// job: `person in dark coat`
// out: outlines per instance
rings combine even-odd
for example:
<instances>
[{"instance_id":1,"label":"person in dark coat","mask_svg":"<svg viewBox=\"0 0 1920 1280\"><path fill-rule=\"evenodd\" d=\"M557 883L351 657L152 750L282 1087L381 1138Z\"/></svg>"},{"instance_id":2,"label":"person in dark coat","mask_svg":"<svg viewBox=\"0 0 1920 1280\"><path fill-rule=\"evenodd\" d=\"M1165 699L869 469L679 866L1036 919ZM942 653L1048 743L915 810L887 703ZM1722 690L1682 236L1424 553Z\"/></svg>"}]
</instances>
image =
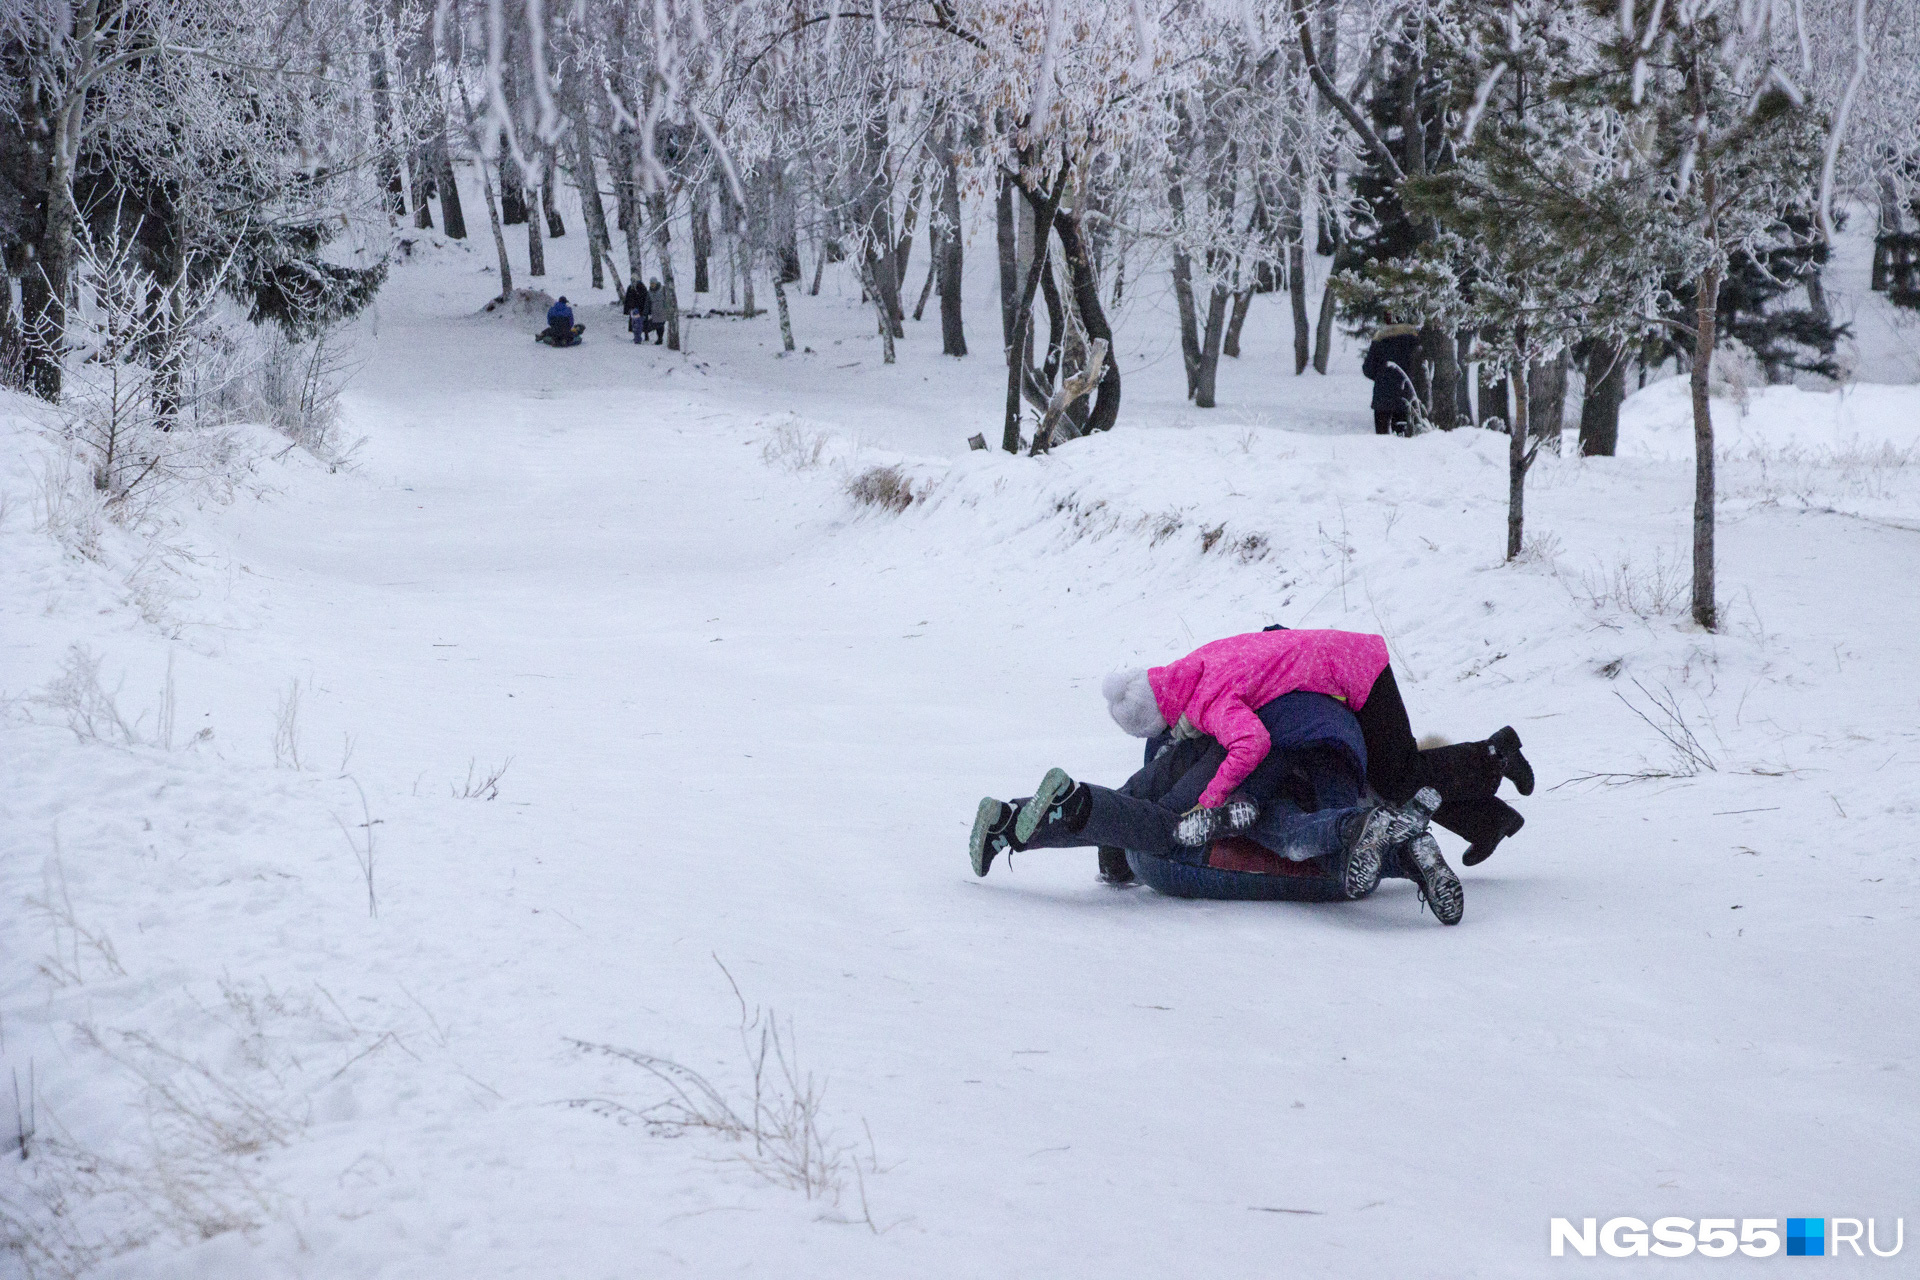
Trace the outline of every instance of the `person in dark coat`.
<instances>
[{"instance_id":1,"label":"person in dark coat","mask_svg":"<svg viewBox=\"0 0 1920 1280\"><path fill-rule=\"evenodd\" d=\"M535 336L537 341L553 346L569 346L577 344L584 331L584 325L575 323L574 314L564 294L547 311L547 328Z\"/></svg>"},{"instance_id":2,"label":"person in dark coat","mask_svg":"<svg viewBox=\"0 0 1920 1280\"><path fill-rule=\"evenodd\" d=\"M663 345L665 334L665 303L664 288L660 280L655 278L641 291L646 300L645 315L636 340L643 340L648 333L655 334L656 345Z\"/></svg>"},{"instance_id":3,"label":"person in dark coat","mask_svg":"<svg viewBox=\"0 0 1920 1280\"><path fill-rule=\"evenodd\" d=\"M1371 401L1377 434L1409 434L1416 376L1422 352L1418 327L1396 323L1393 314L1388 312L1385 325L1376 332L1364 357L1362 373L1374 383Z\"/></svg>"},{"instance_id":4,"label":"person in dark coat","mask_svg":"<svg viewBox=\"0 0 1920 1280\"><path fill-rule=\"evenodd\" d=\"M642 343L648 329L649 305L649 294L644 285L637 278L628 284L623 294L622 304L629 330L636 345Z\"/></svg>"}]
</instances>

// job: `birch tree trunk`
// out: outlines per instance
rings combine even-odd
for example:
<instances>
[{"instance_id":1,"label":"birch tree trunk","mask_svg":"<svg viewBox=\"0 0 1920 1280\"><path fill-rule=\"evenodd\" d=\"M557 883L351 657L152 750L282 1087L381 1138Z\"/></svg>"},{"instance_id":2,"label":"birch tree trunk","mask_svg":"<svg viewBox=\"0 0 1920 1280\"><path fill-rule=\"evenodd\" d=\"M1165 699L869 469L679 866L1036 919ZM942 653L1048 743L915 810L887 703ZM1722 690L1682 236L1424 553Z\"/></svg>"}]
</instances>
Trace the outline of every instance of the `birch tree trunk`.
<instances>
[{"instance_id":1,"label":"birch tree trunk","mask_svg":"<svg viewBox=\"0 0 1920 1280\"><path fill-rule=\"evenodd\" d=\"M615 294L624 294L624 287L613 259L604 203L601 196L584 103L576 106L571 133L571 159L575 183L580 194L592 261L592 284L596 289L602 287L602 266L610 274Z\"/></svg>"},{"instance_id":2,"label":"birch tree trunk","mask_svg":"<svg viewBox=\"0 0 1920 1280\"><path fill-rule=\"evenodd\" d=\"M625 237L629 267L628 276L630 281L644 281L643 244L643 214L634 176L635 159L629 133L623 131L615 133L610 160L616 196L616 216Z\"/></svg>"},{"instance_id":3,"label":"birch tree trunk","mask_svg":"<svg viewBox=\"0 0 1920 1280\"><path fill-rule=\"evenodd\" d=\"M996 240L999 262L1001 313L1003 325L1003 347L1010 361L1016 326L1016 307L1023 277L1018 269L1017 232L1015 224L1013 179L1002 173L996 197Z\"/></svg>"},{"instance_id":4,"label":"birch tree trunk","mask_svg":"<svg viewBox=\"0 0 1920 1280\"><path fill-rule=\"evenodd\" d=\"M690 194L691 218L691 245L693 256L693 291L696 295L712 292L709 265L712 252L712 233L709 207L711 198L705 183L694 186Z\"/></svg>"},{"instance_id":5,"label":"birch tree trunk","mask_svg":"<svg viewBox=\"0 0 1920 1280\"><path fill-rule=\"evenodd\" d=\"M540 225L541 218L538 208L538 198L531 190L523 191L523 206L527 212L526 221L528 233L529 277L541 277L545 276L544 249Z\"/></svg>"},{"instance_id":6,"label":"birch tree trunk","mask_svg":"<svg viewBox=\"0 0 1920 1280\"><path fill-rule=\"evenodd\" d=\"M648 211L654 225L656 248L660 261L666 344L672 350L681 351L681 329L671 249L669 222L669 196L664 193L656 193L647 197Z\"/></svg>"},{"instance_id":7,"label":"birch tree trunk","mask_svg":"<svg viewBox=\"0 0 1920 1280\"><path fill-rule=\"evenodd\" d=\"M491 231L497 252L501 282L500 301L510 300L513 289L511 265L505 240L500 211L487 170L485 155L477 146L478 140L470 101L467 96L464 84L459 83L456 74L456 85L468 136L476 143L474 160L476 170L480 178Z\"/></svg>"},{"instance_id":8,"label":"birch tree trunk","mask_svg":"<svg viewBox=\"0 0 1920 1280\"><path fill-rule=\"evenodd\" d=\"M1722 270L1717 262L1702 275L1697 292L1696 331L1693 365L1690 376L1695 448L1695 485L1693 518L1691 614L1697 625L1710 632L1717 629L1717 608L1715 602L1715 473L1714 439L1708 386L1716 336L1717 302ZM1716 180L1710 174L1705 180L1706 202L1712 208Z\"/></svg>"}]
</instances>

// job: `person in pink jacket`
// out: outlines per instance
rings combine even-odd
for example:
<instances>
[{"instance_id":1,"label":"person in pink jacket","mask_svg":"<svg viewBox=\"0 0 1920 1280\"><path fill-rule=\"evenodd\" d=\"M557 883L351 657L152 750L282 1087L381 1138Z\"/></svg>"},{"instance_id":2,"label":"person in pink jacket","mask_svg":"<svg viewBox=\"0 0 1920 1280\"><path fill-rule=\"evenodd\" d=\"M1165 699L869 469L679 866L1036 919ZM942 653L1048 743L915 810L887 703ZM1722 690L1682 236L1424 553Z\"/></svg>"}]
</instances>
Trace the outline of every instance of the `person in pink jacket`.
<instances>
[{"instance_id":1,"label":"person in pink jacket","mask_svg":"<svg viewBox=\"0 0 1920 1280\"><path fill-rule=\"evenodd\" d=\"M1298 690L1337 697L1358 715L1390 658L1381 636L1330 630L1277 630L1238 635L1209 643L1174 662L1144 672L1158 718L1186 737L1198 733L1211 736L1227 750L1226 759L1198 800L1200 809L1218 809L1265 758L1270 746L1269 735L1254 711L1281 696Z\"/></svg>"}]
</instances>

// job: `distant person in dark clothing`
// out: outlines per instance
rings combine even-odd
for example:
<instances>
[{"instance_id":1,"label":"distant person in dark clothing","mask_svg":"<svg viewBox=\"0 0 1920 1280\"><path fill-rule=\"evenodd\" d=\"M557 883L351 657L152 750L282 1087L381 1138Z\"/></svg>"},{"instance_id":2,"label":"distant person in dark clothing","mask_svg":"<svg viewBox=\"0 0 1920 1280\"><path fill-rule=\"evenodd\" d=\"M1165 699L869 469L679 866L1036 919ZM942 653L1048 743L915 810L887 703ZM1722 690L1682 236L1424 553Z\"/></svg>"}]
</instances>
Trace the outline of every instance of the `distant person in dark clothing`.
<instances>
[{"instance_id":1,"label":"distant person in dark clothing","mask_svg":"<svg viewBox=\"0 0 1920 1280\"><path fill-rule=\"evenodd\" d=\"M547 311L547 328L535 336L537 341L556 347L576 345L584 331L584 325L576 323L567 299L563 294Z\"/></svg>"},{"instance_id":2,"label":"distant person in dark clothing","mask_svg":"<svg viewBox=\"0 0 1920 1280\"><path fill-rule=\"evenodd\" d=\"M622 305L634 343L639 344L643 341L649 327L650 304L649 293L645 286L636 278L628 284L623 294Z\"/></svg>"},{"instance_id":3,"label":"distant person in dark clothing","mask_svg":"<svg viewBox=\"0 0 1920 1280\"><path fill-rule=\"evenodd\" d=\"M1376 434L1410 434L1415 379L1422 351L1417 326L1397 323L1392 313L1387 313L1385 325L1376 332L1364 357L1363 372L1374 384L1371 403L1375 418Z\"/></svg>"},{"instance_id":4,"label":"distant person in dark clothing","mask_svg":"<svg viewBox=\"0 0 1920 1280\"><path fill-rule=\"evenodd\" d=\"M660 280L656 278L650 281L645 292L647 296L647 314L640 331L640 337L644 338L650 332L656 335L656 345L664 344L666 311L664 289Z\"/></svg>"}]
</instances>

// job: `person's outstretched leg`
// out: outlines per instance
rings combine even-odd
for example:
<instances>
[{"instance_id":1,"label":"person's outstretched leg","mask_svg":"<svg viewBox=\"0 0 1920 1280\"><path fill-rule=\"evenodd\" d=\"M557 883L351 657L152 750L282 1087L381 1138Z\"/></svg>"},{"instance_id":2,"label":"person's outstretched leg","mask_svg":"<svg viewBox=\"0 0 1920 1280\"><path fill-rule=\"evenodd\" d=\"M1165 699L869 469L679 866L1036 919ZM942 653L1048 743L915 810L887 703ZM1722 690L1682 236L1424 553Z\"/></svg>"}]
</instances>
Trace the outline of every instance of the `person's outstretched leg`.
<instances>
[{"instance_id":1,"label":"person's outstretched leg","mask_svg":"<svg viewBox=\"0 0 1920 1280\"><path fill-rule=\"evenodd\" d=\"M1486 860L1504 838L1516 834L1525 824L1525 818L1504 801L1495 796L1477 799L1446 801L1434 816L1435 823L1468 841L1469 845L1462 859L1463 865L1475 866Z\"/></svg>"},{"instance_id":2,"label":"person's outstretched leg","mask_svg":"<svg viewBox=\"0 0 1920 1280\"><path fill-rule=\"evenodd\" d=\"M1411 729L1409 718L1390 665L1380 673L1361 708L1353 713L1360 727L1367 754L1367 782L1390 804L1404 804L1425 782L1420 752Z\"/></svg>"},{"instance_id":3,"label":"person's outstretched leg","mask_svg":"<svg viewBox=\"0 0 1920 1280\"><path fill-rule=\"evenodd\" d=\"M1177 848L1173 836L1180 814L1162 805L1091 784L1076 783L1059 770L1052 771L1035 797L1013 802L1023 819L1033 813L1028 837L1021 834L1022 823L1015 821L1015 844L1017 848L1111 847L1163 855L1174 853Z\"/></svg>"}]
</instances>

